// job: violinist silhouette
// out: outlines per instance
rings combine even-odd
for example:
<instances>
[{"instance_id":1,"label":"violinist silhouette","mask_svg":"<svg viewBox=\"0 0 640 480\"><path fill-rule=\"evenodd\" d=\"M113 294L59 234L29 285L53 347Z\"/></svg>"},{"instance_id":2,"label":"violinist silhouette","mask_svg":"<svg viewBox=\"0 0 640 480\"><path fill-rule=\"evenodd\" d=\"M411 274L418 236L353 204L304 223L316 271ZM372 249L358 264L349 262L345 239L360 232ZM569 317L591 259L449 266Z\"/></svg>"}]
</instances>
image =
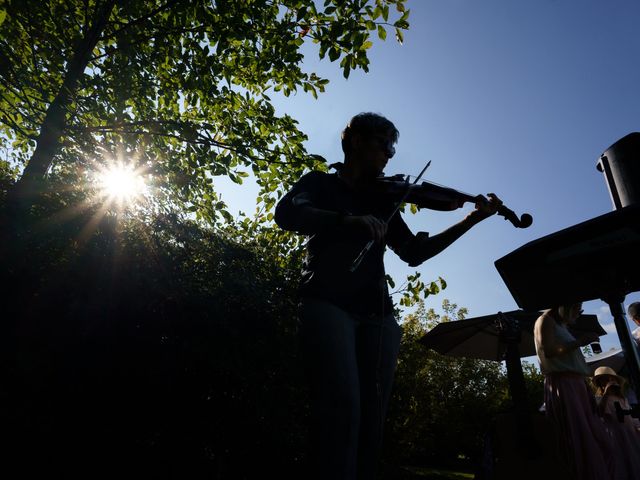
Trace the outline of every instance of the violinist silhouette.
<instances>
[{"instance_id":1,"label":"violinist silhouette","mask_svg":"<svg viewBox=\"0 0 640 480\"><path fill-rule=\"evenodd\" d=\"M304 175L278 203L274 219L281 228L309 236L300 285L300 344L311 396L310 461L310 477L325 480L374 479L387 406L390 395L402 331L395 318L385 278L383 256L387 245L410 266L416 266L441 252L475 225L496 213L503 205L495 194L474 196L475 208L460 221L437 235L430 236L427 232L412 233L397 210L402 198L392 199L372 188L394 154L399 132L391 121L376 113L361 113L352 118L342 133L343 164L338 164L336 173L313 171ZM363 247L368 244L372 246L363 254ZM361 255L357 268L352 267Z\"/></svg>"}]
</instances>

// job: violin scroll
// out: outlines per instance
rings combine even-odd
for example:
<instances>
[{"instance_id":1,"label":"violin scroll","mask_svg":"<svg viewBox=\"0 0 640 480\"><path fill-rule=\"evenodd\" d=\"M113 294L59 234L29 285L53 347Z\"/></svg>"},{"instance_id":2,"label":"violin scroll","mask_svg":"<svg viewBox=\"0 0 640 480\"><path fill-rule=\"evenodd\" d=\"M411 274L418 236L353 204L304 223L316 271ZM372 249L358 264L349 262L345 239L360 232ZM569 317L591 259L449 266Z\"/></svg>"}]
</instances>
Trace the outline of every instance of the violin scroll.
<instances>
[{"instance_id":1,"label":"violin scroll","mask_svg":"<svg viewBox=\"0 0 640 480\"><path fill-rule=\"evenodd\" d=\"M527 213L523 213L519 218L516 213L511 210L503 205L498 208L497 214L501 216L506 220L510 221L514 227L519 228L527 228L531 226L533 222L533 219L531 215Z\"/></svg>"}]
</instances>

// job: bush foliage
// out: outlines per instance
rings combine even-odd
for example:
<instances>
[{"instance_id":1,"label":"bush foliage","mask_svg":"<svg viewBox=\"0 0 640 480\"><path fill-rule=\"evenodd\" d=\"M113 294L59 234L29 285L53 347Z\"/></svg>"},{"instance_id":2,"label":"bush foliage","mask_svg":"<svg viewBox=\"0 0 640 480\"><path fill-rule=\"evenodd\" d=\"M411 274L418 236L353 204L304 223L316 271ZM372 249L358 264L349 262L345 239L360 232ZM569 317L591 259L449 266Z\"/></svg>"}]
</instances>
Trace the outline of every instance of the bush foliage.
<instances>
[{"instance_id":1,"label":"bush foliage","mask_svg":"<svg viewBox=\"0 0 640 480\"><path fill-rule=\"evenodd\" d=\"M300 478L306 454L307 397L296 342L296 282L299 259L294 256L283 259L259 242L239 244L226 232L211 230L175 213L159 213L143 218L111 213L96 221L92 211L66 222L48 223L49 211L60 207L42 205L43 217L24 224L17 242L5 246L3 275L5 315L2 326L4 383L2 415L14 457L36 473L62 473L67 477L111 477L125 470L146 478L253 478L273 471L280 478ZM422 307L403 321L404 336L387 431L384 459L387 465L424 464L470 465L479 452L492 415L508 406L505 375L499 363L443 357L425 350L416 340L437 322L464 316L465 310L445 301L443 316ZM85 230L93 221L90 235Z\"/></svg>"}]
</instances>

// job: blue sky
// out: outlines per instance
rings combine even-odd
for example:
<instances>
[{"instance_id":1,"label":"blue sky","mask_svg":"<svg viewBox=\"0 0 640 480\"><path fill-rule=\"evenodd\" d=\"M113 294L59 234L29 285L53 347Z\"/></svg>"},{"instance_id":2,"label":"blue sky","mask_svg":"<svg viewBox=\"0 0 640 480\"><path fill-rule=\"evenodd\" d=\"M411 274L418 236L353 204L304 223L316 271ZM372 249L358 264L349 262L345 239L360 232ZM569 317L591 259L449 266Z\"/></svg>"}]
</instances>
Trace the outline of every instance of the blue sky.
<instances>
[{"instance_id":1,"label":"blue sky","mask_svg":"<svg viewBox=\"0 0 640 480\"><path fill-rule=\"evenodd\" d=\"M274 99L278 111L299 119L301 129L309 135L308 151L322 155L331 162L343 160L338 136L351 116L362 111L375 111L390 118L401 132L396 155L388 165L385 173L417 174L428 160L433 160L425 178L472 194L496 192L513 211L532 213L535 223L527 230L516 229L497 216L478 225L450 248L418 269L426 280L443 276L449 284L443 294L429 298L427 305L437 309L444 297L469 309L471 317L515 309L516 305L494 267L494 261L529 241L613 210L605 180L595 167L598 158L613 142L633 131L640 131L640 35L636 32L640 17L640 2L628 0L409 0L411 27L400 46L390 36L386 42L375 41L370 54L370 73L356 71L345 81L337 64L318 60L312 45L306 56L305 69L331 79L326 92L316 100L306 94ZM436 233L459 220L473 207L468 205L461 210L446 213L426 211L404 216L411 228ZM598 300L585 303L585 312L598 314L604 327L614 333L601 338L604 350L619 345L607 306ZM223 188L223 196L232 209L252 212L255 206L244 189ZM386 259L388 271L399 281L414 271L389 252ZM638 293L628 295L625 304L640 300Z\"/></svg>"}]
</instances>

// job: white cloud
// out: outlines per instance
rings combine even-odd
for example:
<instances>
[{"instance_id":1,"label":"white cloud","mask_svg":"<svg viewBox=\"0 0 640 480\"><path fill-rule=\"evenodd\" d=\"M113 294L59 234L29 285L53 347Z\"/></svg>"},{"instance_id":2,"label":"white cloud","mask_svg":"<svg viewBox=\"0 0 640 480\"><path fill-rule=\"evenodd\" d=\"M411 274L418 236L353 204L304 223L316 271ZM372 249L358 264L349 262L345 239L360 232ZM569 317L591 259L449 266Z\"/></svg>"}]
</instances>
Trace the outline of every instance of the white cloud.
<instances>
[{"instance_id":1,"label":"white cloud","mask_svg":"<svg viewBox=\"0 0 640 480\"><path fill-rule=\"evenodd\" d=\"M611 313L608 305L603 305L598 308L595 314L596 315L599 322L603 322L604 319L610 319L611 317Z\"/></svg>"}]
</instances>

